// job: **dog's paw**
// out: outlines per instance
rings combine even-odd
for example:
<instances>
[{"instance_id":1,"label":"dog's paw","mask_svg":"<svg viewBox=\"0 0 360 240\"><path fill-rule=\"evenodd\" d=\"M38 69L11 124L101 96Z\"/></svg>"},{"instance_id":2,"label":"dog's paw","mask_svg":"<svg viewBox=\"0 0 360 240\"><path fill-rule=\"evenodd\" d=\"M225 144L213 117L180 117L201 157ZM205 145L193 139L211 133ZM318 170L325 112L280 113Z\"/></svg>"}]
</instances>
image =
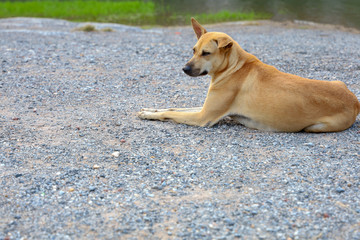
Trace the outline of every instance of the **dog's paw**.
<instances>
[{"instance_id":1,"label":"dog's paw","mask_svg":"<svg viewBox=\"0 0 360 240\"><path fill-rule=\"evenodd\" d=\"M162 112L158 112L148 111L142 109L141 111L137 113L137 116L142 119L153 120L159 120L164 121L165 117L164 119L163 114Z\"/></svg>"},{"instance_id":2,"label":"dog's paw","mask_svg":"<svg viewBox=\"0 0 360 240\"><path fill-rule=\"evenodd\" d=\"M142 109L141 111L137 113L137 116L142 119L156 119L160 118L158 116L159 113L153 111L149 111Z\"/></svg>"},{"instance_id":3,"label":"dog's paw","mask_svg":"<svg viewBox=\"0 0 360 240\"><path fill-rule=\"evenodd\" d=\"M140 112L137 112L137 117L139 117L141 119L146 119L146 114L142 108Z\"/></svg>"},{"instance_id":4,"label":"dog's paw","mask_svg":"<svg viewBox=\"0 0 360 240\"><path fill-rule=\"evenodd\" d=\"M158 109L144 108L140 110L142 111L140 112L145 112L143 111L148 112L158 112Z\"/></svg>"}]
</instances>

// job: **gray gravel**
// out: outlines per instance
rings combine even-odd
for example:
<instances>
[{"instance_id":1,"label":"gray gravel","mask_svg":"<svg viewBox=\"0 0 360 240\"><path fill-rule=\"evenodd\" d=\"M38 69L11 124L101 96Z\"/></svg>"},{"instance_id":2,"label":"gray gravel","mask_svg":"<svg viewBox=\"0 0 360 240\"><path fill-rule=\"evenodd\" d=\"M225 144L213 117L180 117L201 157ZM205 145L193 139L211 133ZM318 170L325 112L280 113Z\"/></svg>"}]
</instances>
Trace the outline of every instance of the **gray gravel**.
<instances>
[{"instance_id":1,"label":"gray gravel","mask_svg":"<svg viewBox=\"0 0 360 240\"><path fill-rule=\"evenodd\" d=\"M116 31L87 33L72 31L82 23L73 23L60 20L15 18L0 20L0 211L0 239L275 239L360 239L360 117L352 127L344 132L323 134L262 132L224 121L212 128L203 128L175 124L171 122L146 121L136 118L136 112L143 107L188 107L201 105L206 95L209 77L191 78L182 73L181 68L191 56L196 39L191 27L158 28L146 30L119 25L109 25ZM344 81L355 94L360 97L360 34L311 25L291 25L269 22L259 22L255 24L238 23L208 26L208 30L227 32L247 50L264 61L284 71L311 78ZM96 28L110 27L105 24L96 24Z\"/></svg>"}]
</instances>

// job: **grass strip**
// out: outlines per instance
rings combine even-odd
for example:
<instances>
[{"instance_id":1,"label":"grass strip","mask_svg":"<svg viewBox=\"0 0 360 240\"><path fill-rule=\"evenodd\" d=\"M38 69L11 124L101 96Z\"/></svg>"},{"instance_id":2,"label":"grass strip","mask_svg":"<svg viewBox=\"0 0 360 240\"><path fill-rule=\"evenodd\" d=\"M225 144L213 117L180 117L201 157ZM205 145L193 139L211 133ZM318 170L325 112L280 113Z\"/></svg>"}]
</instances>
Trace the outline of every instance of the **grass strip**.
<instances>
[{"instance_id":1,"label":"grass strip","mask_svg":"<svg viewBox=\"0 0 360 240\"><path fill-rule=\"evenodd\" d=\"M34 17L57 18L65 19L75 21L85 21L108 22L123 23L135 25L144 23L145 22L154 23L155 17L155 5L151 2L129 1L122 2L108 1L99 1L93 0L83 1L79 0L71 1L63 1L53 0L55 1L43 0L45 1L6 2L0 2L0 18L15 17Z\"/></svg>"},{"instance_id":2,"label":"grass strip","mask_svg":"<svg viewBox=\"0 0 360 240\"><path fill-rule=\"evenodd\" d=\"M195 16L202 24L230 21L268 19L272 15L252 12L236 12L222 11L215 13L202 14L194 15L178 13L170 13L160 6L157 7L154 2L148 1L144 2L140 1L110 1L88 0L61 1L57 0L52 1L48 0L40 0L36 1L12 1L0 2L0 18L17 17L37 17L65 19L73 21L111 22L132 25L145 25L149 26L158 25L188 25L190 17Z\"/></svg>"},{"instance_id":3,"label":"grass strip","mask_svg":"<svg viewBox=\"0 0 360 240\"><path fill-rule=\"evenodd\" d=\"M268 13L257 13L252 11L250 12L236 12L222 11L212 14L202 14L194 16L201 22L210 23L211 23L234 21L247 21L263 19L269 19L273 16L272 15Z\"/></svg>"}]
</instances>

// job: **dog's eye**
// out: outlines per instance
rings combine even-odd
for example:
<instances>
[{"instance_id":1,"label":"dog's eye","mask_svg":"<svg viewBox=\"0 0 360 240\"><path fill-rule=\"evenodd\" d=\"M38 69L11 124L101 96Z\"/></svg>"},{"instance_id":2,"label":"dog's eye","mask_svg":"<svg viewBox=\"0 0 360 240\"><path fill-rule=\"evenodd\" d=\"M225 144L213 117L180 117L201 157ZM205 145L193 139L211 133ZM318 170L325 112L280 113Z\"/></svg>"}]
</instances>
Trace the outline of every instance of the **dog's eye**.
<instances>
[{"instance_id":1,"label":"dog's eye","mask_svg":"<svg viewBox=\"0 0 360 240\"><path fill-rule=\"evenodd\" d=\"M209 52L203 51L202 54L202 56L206 56L212 54Z\"/></svg>"}]
</instances>

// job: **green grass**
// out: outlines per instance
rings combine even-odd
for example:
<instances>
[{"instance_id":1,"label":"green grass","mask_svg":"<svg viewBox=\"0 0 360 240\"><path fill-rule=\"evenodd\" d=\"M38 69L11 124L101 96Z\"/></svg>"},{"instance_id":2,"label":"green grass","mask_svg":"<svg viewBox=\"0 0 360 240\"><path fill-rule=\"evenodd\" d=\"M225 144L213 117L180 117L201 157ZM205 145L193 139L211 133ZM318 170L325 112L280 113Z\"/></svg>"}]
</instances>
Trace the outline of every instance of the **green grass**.
<instances>
[{"instance_id":1,"label":"green grass","mask_svg":"<svg viewBox=\"0 0 360 240\"><path fill-rule=\"evenodd\" d=\"M264 13L246 12L238 12L220 11L220 12L212 14L202 14L194 16L199 22L212 23L222 22L233 21L251 20L262 19L268 19L272 17L272 15L270 14Z\"/></svg>"},{"instance_id":2,"label":"green grass","mask_svg":"<svg viewBox=\"0 0 360 240\"><path fill-rule=\"evenodd\" d=\"M190 19L193 15L177 13L169 13L165 7L157 6L151 1L144 2L140 1L110 1L88 0L61 1L57 0L52 1L48 0L39 0L37 1L32 0L28 1L15 1L0 2L0 18L15 17L34 17L57 18L77 21L112 22L133 25L145 25L149 26L156 25L186 25L190 24ZM236 12L222 11L217 13L195 15L194 17L202 23L211 23L229 21L247 20L266 19L272 17L268 14L262 14L251 12Z\"/></svg>"},{"instance_id":3,"label":"green grass","mask_svg":"<svg viewBox=\"0 0 360 240\"><path fill-rule=\"evenodd\" d=\"M263 19L269 19L273 16L265 13L245 12L232 12L224 10L216 13L212 13L194 14L193 15L189 14L176 14L164 16L161 15L157 17L159 18L163 17L162 22L166 25L190 25L190 18L193 17L197 20L202 24L207 24L223 22L240 21L249 21Z\"/></svg>"},{"instance_id":4,"label":"green grass","mask_svg":"<svg viewBox=\"0 0 360 240\"><path fill-rule=\"evenodd\" d=\"M133 24L134 25L146 22L154 23L155 15L154 16L155 6L153 2L128 1L124 2L100 1L95 0L83 1L78 0L72 1L45 0L43 1L9 2L0 2L0 18L13 17L35 17L58 18L76 21L116 22L117 23Z\"/></svg>"}]
</instances>

